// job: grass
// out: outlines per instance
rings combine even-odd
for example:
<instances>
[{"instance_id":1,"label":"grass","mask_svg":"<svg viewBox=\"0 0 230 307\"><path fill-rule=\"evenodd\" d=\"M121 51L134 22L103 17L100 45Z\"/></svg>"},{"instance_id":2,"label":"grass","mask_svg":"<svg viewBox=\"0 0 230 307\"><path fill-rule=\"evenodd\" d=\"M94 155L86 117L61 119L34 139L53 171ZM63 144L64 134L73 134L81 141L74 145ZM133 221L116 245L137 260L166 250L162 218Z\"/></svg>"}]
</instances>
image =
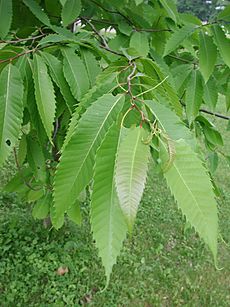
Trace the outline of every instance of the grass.
<instances>
[{"instance_id":1,"label":"grass","mask_svg":"<svg viewBox=\"0 0 230 307\"><path fill-rule=\"evenodd\" d=\"M84 218L83 226L79 227L69 222L59 231L45 229L41 222L32 220L30 205L20 201L16 195L3 193L0 196L0 306L77 306L81 305L104 306L230 306L230 264L229 249L223 242L219 244L219 258L218 266L223 270L218 270L214 267L212 258L210 253L194 232L190 229L185 230L184 221L173 200L163 180L150 174L138 216L133 237L126 240L124 247L112 274L109 287L105 292L100 291L105 283L104 273L90 234L90 228L86 218ZM218 200L221 233L226 243L230 245L230 224L229 220L230 212L230 191L229 187L230 169L225 161L221 159L215 177L222 190L222 195ZM216 123L223 132L226 146L224 152L230 152L230 141L226 129L226 122L215 119ZM11 163L1 172L0 183L6 182L13 172ZM70 271L64 275L60 277L55 271L61 266L67 266ZM85 203L82 210L87 213L89 204Z\"/></svg>"}]
</instances>

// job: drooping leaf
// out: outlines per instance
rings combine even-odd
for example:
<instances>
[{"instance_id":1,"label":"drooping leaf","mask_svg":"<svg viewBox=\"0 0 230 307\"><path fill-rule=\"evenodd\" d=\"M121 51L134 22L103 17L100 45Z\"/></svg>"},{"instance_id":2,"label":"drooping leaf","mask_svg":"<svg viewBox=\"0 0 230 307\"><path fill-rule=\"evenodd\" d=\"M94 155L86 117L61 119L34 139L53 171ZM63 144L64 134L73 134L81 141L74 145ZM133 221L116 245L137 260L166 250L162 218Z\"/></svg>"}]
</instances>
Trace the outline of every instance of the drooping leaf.
<instances>
[{"instance_id":1,"label":"drooping leaf","mask_svg":"<svg viewBox=\"0 0 230 307\"><path fill-rule=\"evenodd\" d=\"M31 203L32 203L38 200L44 196L44 191L41 187L41 189L32 190L32 188L27 194L26 200Z\"/></svg>"},{"instance_id":2,"label":"drooping leaf","mask_svg":"<svg viewBox=\"0 0 230 307\"><path fill-rule=\"evenodd\" d=\"M12 64L8 64L2 71L0 75L0 166L4 163L13 148L14 147L19 136L23 113L23 81L21 77L20 73L17 67L13 66Z\"/></svg>"},{"instance_id":3,"label":"drooping leaf","mask_svg":"<svg viewBox=\"0 0 230 307\"><path fill-rule=\"evenodd\" d=\"M138 208L139 204L141 200L144 189L147 176L148 165L150 152L149 150L149 146L144 144L143 141L146 137L146 133L144 129L139 127L133 128L122 128L121 137L121 142L120 142L117 155L115 180L118 196L121 208L127 222L128 227L131 232L134 223Z\"/></svg>"},{"instance_id":4,"label":"drooping leaf","mask_svg":"<svg viewBox=\"0 0 230 307\"><path fill-rule=\"evenodd\" d=\"M2 39L6 38L5 37L8 33L10 29L12 20L12 13L13 15L12 8L12 0L0 0L0 38Z\"/></svg>"},{"instance_id":5,"label":"drooping leaf","mask_svg":"<svg viewBox=\"0 0 230 307\"><path fill-rule=\"evenodd\" d=\"M204 130L203 128L204 134L205 136L208 141L209 142L216 146L218 145L223 146L224 144L223 145L223 140L221 134L213 127L204 126Z\"/></svg>"},{"instance_id":6,"label":"drooping leaf","mask_svg":"<svg viewBox=\"0 0 230 307\"><path fill-rule=\"evenodd\" d=\"M156 119L160 125L160 128L164 130L171 140L176 141L180 139L184 139L191 147L194 147L194 141L192 135L189 130L180 119L176 114L167 107L161 104L151 100L145 100L145 103L154 115Z\"/></svg>"},{"instance_id":7,"label":"drooping leaf","mask_svg":"<svg viewBox=\"0 0 230 307\"><path fill-rule=\"evenodd\" d=\"M84 65L82 61L79 57L74 51L74 49L68 48L64 48L62 49L63 57L63 67L64 75L70 87L72 93L74 97L78 100L80 100L85 93L86 93L89 88L89 82L86 70Z\"/></svg>"},{"instance_id":8,"label":"drooping leaf","mask_svg":"<svg viewBox=\"0 0 230 307\"><path fill-rule=\"evenodd\" d=\"M61 157L55 177L54 194L54 200L57 219L64 214L71 204L70 196L74 195L76 198L89 182L92 176L96 151L100 145L103 138L110 127L113 124L122 108L124 100L124 96L120 95L114 96L110 94L101 97L89 107L82 117L78 124L76 132L72 136L69 142L66 146Z\"/></svg>"},{"instance_id":9,"label":"drooping leaf","mask_svg":"<svg viewBox=\"0 0 230 307\"><path fill-rule=\"evenodd\" d=\"M190 25L186 25L181 28L173 33L167 41L165 47L164 56L168 55L170 53L176 49L181 44L183 40L189 36L191 34L192 34L195 28L193 25L189 24Z\"/></svg>"},{"instance_id":10,"label":"drooping leaf","mask_svg":"<svg viewBox=\"0 0 230 307\"><path fill-rule=\"evenodd\" d=\"M36 1L32 0L23 0L24 3L36 17L39 20L44 24L49 27L51 27L50 21L49 18L46 13L42 9Z\"/></svg>"},{"instance_id":11,"label":"drooping leaf","mask_svg":"<svg viewBox=\"0 0 230 307\"><path fill-rule=\"evenodd\" d=\"M62 63L54 56L49 53L43 52L42 51L42 56L45 60L49 68L50 73L52 78L59 88L70 110L72 110L75 103L76 102L71 92L68 84L64 76L62 67Z\"/></svg>"},{"instance_id":12,"label":"drooping leaf","mask_svg":"<svg viewBox=\"0 0 230 307\"><path fill-rule=\"evenodd\" d=\"M161 3L167 12L169 16L173 19L176 24L177 21L177 9L175 4L174 1L168 0L160 0Z\"/></svg>"},{"instance_id":13,"label":"drooping leaf","mask_svg":"<svg viewBox=\"0 0 230 307\"><path fill-rule=\"evenodd\" d=\"M43 153L42 148L39 144L33 137L29 136L27 138L27 159L31 169L33 170L35 178L43 183L46 182L46 167L45 158Z\"/></svg>"},{"instance_id":14,"label":"drooping leaf","mask_svg":"<svg viewBox=\"0 0 230 307\"><path fill-rule=\"evenodd\" d=\"M101 71L97 61L96 60L94 56L90 51L85 48L80 50L82 51L81 52L82 56L86 69L89 81L90 87L91 87L95 84L96 78Z\"/></svg>"},{"instance_id":15,"label":"drooping leaf","mask_svg":"<svg viewBox=\"0 0 230 307\"><path fill-rule=\"evenodd\" d=\"M193 70L191 73L190 78L188 81L185 99L186 107L186 111L189 122L191 123L192 120L198 115L200 107L202 103L203 88L202 83L202 78L200 73L199 70Z\"/></svg>"},{"instance_id":16,"label":"drooping leaf","mask_svg":"<svg viewBox=\"0 0 230 307\"><path fill-rule=\"evenodd\" d=\"M215 78L210 78L206 84L204 84L204 92L203 99L205 103L211 110L212 111L214 111L217 104L218 96L218 94L216 88L216 83L214 79Z\"/></svg>"},{"instance_id":17,"label":"drooping leaf","mask_svg":"<svg viewBox=\"0 0 230 307\"><path fill-rule=\"evenodd\" d=\"M48 193L45 195L36 202L33 208L32 213L33 217L36 219L42 219L46 218L48 214L50 209L50 205L52 204L52 198L51 193Z\"/></svg>"},{"instance_id":18,"label":"drooping leaf","mask_svg":"<svg viewBox=\"0 0 230 307\"><path fill-rule=\"evenodd\" d=\"M205 33L204 31L200 31L200 45L199 56L200 70L206 83L209 79L209 78L213 71L215 63L216 63L217 51L216 47L213 42L212 38L206 34Z\"/></svg>"},{"instance_id":19,"label":"drooping leaf","mask_svg":"<svg viewBox=\"0 0 230 307\"><path fill-rule=\"evenodd\" d=\"M78 16L79 16L81 9L81 0L66 0L63 7L62 12L62 18L63 24L64 26L68 26L70 24L74 21L75 21Z\"/></svg>"},{"instance_id":20,"label":"drooping leaf","mask_svg":"<svg viewBox=\"0 0 230 307\"><path fill-rule=\"evenodd\" d=\"M78 225L81 225L82 219L80 208L80 201L78 200L76 200L67 211L67 216L68 214L69 219Z\"/></svg>"},{"instance_id":21,"label":"drooping leaf","mask_svg":"<svg viewBox=\"0 0 230 307\"><path fill-rule=\"evenodd\" d=\"M44 127L48 137L52 143L52 135L56 104L54 90L52 82L50 77L48 74L47 68L45 63L40 55L34 54L33 65L34 63L33 76L35 89L35 93L36 101L39 113Z\"/></svg>"},{"instance_id":22,"label":"drooping leaf","mask_svg":"<svg viewBox=\"0 0 230 307\"><path fill-rule=\"evenodd\" d=\"M97 153L95 165L93 191L91 205L91 225L94 239L95 239L97 247L99 251L99 255L102 259L102 263L105 269L108 284L113 265L114 265L122 247L122 243L125 238L127 230L125 220L120 208L114 181L115 173L115 166L116 156L119 140L120 130L115 123L110 129Z\"/></svg>"},{"instance_id":23,"label":"drooping leaf","mask_svg":"<svg viewBox=\"0 0 230 307\"><path fill-rule=\"evenodd\" d=\"M130 42L130 47L135 49L137 51L138 55L145 57L148 55L149 51L149 47L148 36L143 32L134 32L131 37Z\"/></svg>"},{"instance_id":24,"label":"drooping leaf","mask_svg":"<svg viewBox=\"0 0 230 307\"><path fill-rule=\"evenodd\" d=\"M172 166L164 175L168 185L177 202L178 205L182 212L186 217L187 220L209 247L213 254L215 260L216 260L217 248L218 221L216 201L215 201L213 189L210 179L205 168L200 160L188 145L182 140L181 140L176 143L176 156Z\"/></svg>"},{"instance_id":25,"label":"drooping leaf","mask_svg":"<svg viewBox=\"0 0 230 307\"><path fill-rule=\"evenodd\" d=\"M219 25L214 25L213 28L214 35L216 44L225 63L230 67L230 51L229 53L230 47L230 39L226 37L224 32Z\"/></svg>"}]
</instances>

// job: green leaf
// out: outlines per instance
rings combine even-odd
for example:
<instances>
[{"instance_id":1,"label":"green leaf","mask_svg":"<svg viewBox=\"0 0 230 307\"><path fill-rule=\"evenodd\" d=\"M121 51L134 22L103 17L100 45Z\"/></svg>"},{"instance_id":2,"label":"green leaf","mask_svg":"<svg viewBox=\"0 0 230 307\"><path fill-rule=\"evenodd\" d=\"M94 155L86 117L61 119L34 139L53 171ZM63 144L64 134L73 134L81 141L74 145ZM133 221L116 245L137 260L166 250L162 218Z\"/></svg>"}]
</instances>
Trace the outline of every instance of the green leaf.
<instances>
[{"instance_id":1,"label":"green leaf","mask_svg":"<svg viewBox=\"0 0 230 307\"><path fill-rule=\"evenodd\" d=\"M9 31L11 26L13 10L12 12L12 0L0 0L0 38L3 39L5 38Z\"/></svg>"},{"instance_id":2,"label":"green leaf","mask_svg":"<svg viewBox=\"0 0 230 307\"><path fill-rule=\"evenodd\" d=\"M45 195L36 202L33 208L32 213L33 217L36 219L43 219L47 217L49 213L51 202L52 204L52 197L50 193L48 193Z\"/></svg>"},{"instance_id":3,"label":"green leaf","mask_svg":"<svg viewBox=\"0 0 230 307\"><path fill-rule=\"evenodd\" d=\"M218 97L217 86L215 81L213 77L211 77L205 85L204 83L204 92L203 99L206 105L213 111L215 110L217 103Z\"/></svg>"},{"instance_id":4,"label":"green leaf","mask_svg":"<svg viewBox=\"0 0 230 307\"><path fill-rule=\"evenodd\" d=\"M76 101L71 92L68 84L64 76L63 71L62 63L54 56L48 53L44 52L41 53L41 54L49 68L50 73L52 78L59 88L70 110L72 110L74 105Z\"/></svg>"},{"instance_id":5,"label":"green leaf","mask_svg":"<svg viewBox=\"0 0 230 307\"><path fill-rule=\"evenodd\" d=\"M200 70L206 83L209 79L209 78L213 71L216 61L217 55L217 51L216 47L213 42L212 37L208 36L204 31L200 31L200 45L199 56Z\"/></svg>"},{"instance_id":6,"label":"green leaf","mask_svg":"<svg viewBox=\"0 0 230 307\"><path fill-rule=\"evenodd\" d=\"M79 15L81 11L81 1L79 0L66 0L63 7L62 12L62 17L63 25L66 26L67 26L76 20L76 19Z\"/></svg>"},{"instance_id":7,"label":"green leaf","mask_svg":"<svg viewBox=\"0 0 230 307\"><path fill-rule=\"evenodd\" d=\"M30 190L27 195L27 201L30 202L34 202L41 198L44 194L44 190L43 189L40 189L36 190Z\"/></svg>"},{"instance_id":8,"label":"green leaf","mask_svg":"<svg viewBox=\"0 0 230 307\"><path fill-rule=\"evenodd\" d=\"M108 285L111 272L122 247L122 243L125 238L127 230L126 224L120 208L114 181L116 155L119 142L120 129L114 124L109 131L97 153L95 165L93 191L91 205L91 225L94 239L96 242L96 246L99 251L99 255L102 259L102 262L105 269L107 280L107 285Z\"/></svg>"},{"instance_id":9,"label":"green leaf","mask_svg":"<svg viewBox=\"0 0 230 307\"><path fill-rule=\"evenodd\" d=\"M218 19L219 20L224 20L229 22L230 20L230 5L227 5L224 10L219 13L217 17Z\"/></svg>"},{"instance_id":10,"label":"green leaf","mask_svg":"<svg viewBox=\"0 0 230 307\"><path fill-rule=\"evenodd\" d=\"M56 105L54 90L52 82L50 77L48 73L46 65L41 56L35 54L33 61L34 66L33 73L35 92L36 101L39 113L44 127L50 142L52 142L52 137L53 125L55 117L55 113Z\"/></svg>"},{"instance_id":11,"label":"green leaf","mask_svg":"<svg viewBox=\"0 0 230 307\"><path fill-rule=\"evenodd\" d=\"M144 189L147 176L148 165L150 154L149 146L143 143L143 139L147 137L144 129L139 127L133 128L122 128L121 141L119 145L117 156L116 167L116 172L115 179L118 196L120 203L121 208L127 222L128 227L130 232L131 232L134 223L138 208L139 204L141 200Z\"/></svg>"},{"instance_id":12,"label":"green leaf","mask_svg":"<svg viewBox=\"0 0 230 307\"><path fill-rule=\"evenodd\" d=\"M169 17L174 20L175 23L177 23L177 9L175 3L171 0L160 0L160 1L162 5L165 9L166 10Z\"/></svg>"},{"instance_id":13,"label":"green leaf","mask_svg":"<svg viewBox=\"0 0 230 307\"><path fill-rule=\"evenodd\" d=\"M131 37L130 42L130 47L135 49L137 51L138 55L145 57L148 55L149 51L149 43L147 34L143 32L134 32Z\"/></svg>"},{"instance_id":14,"label":"green leaf","mask_svg":"<svg viewBox=\"0 0 230 307\"><path fill-rule=\"evenodd\" d=\"M173 33L167 41L165 47L164 55L162 56L166 56L177 48L178 48L181 43L190 35L192 34L195 28L195 27L190 24L188 25L186 25Z\"/></svg>"},{"instance_id":15,"label":"green leaf","mask_svg":"<svg viewBox=\"0 0 230 307\"><path fill-rule=\"evenodd\" d=\"M198 157L186 143L182 139L176 143L176 156L172 166L164 175L168 185L177 202L180 209L181 209L187 220L209 247L213 254L215 260L216 262L217 248L218 221L216 200L215 202L213 189L210 178L207 173L207 171Z\"/></svg>"},{"instance_id":16,"label":"green leaf","mask_svg":"<svg viewBox=\"0 0 230 307\"><path fill-rule=\"evenodd\" d=\"M77 21L77 17L78 17L81 11L82 7L81 0L66 0L61 4L63 4L63 8L61 14L63 26L65 26L65 27Z\"/></svg>"},{"instance_id":17,"label":"green leaf","mask_svg":"<svg viewBox=\"0 0 230 307\"><path fill-rule=\"evenodd\" d=\"M23 85L23 81L20 73L17 67L16 67L9 63L2 71L0 77L0 166L4 163L17 141L19 136L23 113L23 92L24 88Z\"/></svg>"},{"instance_id":18,"label":"green leaf","mask_svg":"<svg viewBox=\"0 0 230 307\"><path fill-rule=\"evenodd\" d=\"M69 142L66 146L61 157L59 165L58 165L54 183L54 200L57 220L66 212L72 203L70 198L73 193L76 199L80 193L86 186L89 182L92 176L96 151L100 145L106 133L118 116L122 108L124 100L124 96L120 95L114 96L110 94L101 97L89 107L80 120L77 127L76 133L73 134Z\"/></svg>"},{"instance_id":19,"label":"green leaf","mask_svg":"<svg viewBox=\"0 0 230 307\"><path fill-rule=\"evenodd\" d=\"M91 87L95 84L96 78L101 71L100 66L99 68L98 62L95 58L93 54L88 49L84 48L84 50L82 47L81 52L82 56L86 69L89 81L90 87Z\"/></svg>"},{"instance_id":20,"label":"green leaf","mask_svg":"<svg viewBox=\"0 0 230 307\"><path fill-rule=\"evenodd\" d=\"M191 147L194 147L194 141L192 135L189 130L175 113L165 106L161 104L151 100L145 100L145 104L150 110L154 115L156 119L159 124L161 129L166 132L170 139L176 141L180 139L184 139Z\"/></svg>"},{"instance_id":21,"label":"green leaf","mask_svg":"<svg viewBox=\"0 0 230 307\"><path fill-rule=\"evenodd\" d=\"M203 129L204 133L205 136L208 141L209 142L216 146L217 145L223 146L224 145L222 137L220 133L213 127L209 127L205 125Z\"/></svg>"},{"instance_id":22,"label":"green leaf","mask_svg":"<svg viewBox=\"0 0 230 307\"><path fill-rule=\"evenodd\" d=\"M219 25L215 25L214 24L213 29L215 41L222 57L225 63L230 67L230 42L229 38L226 37L224 32Z\"/></svg>"},{"instance_id":23,"label":"green leaf","mask_svg":"<svg viewBox=\"0 0 230 307\"><path fill-rule=\"evenodd\" d=\"M48 17L44 11L39 5L36 1L32 0L23 0L24 3L36 17L39 20L44 24L48 26L49 27L51 27L50 21Z\"/></svg>"},{"instance_id":24,"label":"green leaf","mask_svg":"<svg viewBox=\"0 0 230 307\"><path fill-rule=\"evenodd\" d=\"M76 200L67 211L67 216L68 214L69 219L78 225L81 225L82 219L80 208L80 201L78 200Z\"/></svg>"},{"instance_id":25,"label":"green leaf","mask_svg":"<svg viewBox=\"0 0 230 307\"><path fill-rule=\"evenodd\" d=\"M23 134L20 141L17 155L18 162L20 166L22 166L26 158L27 151L27 147L26 136L27 135Z\"/></svg>"},{"instance_id":26,"label":"green leaf","mask_svg":"<svg viewBox=\"0 0 230 307\"><path fill-rule=\"evenodd\" d=\"M42 148L39 144L33 137L29 136L27 138L27 159L30 166L33 171L35 178L43 183L46 182L46 165L45 158L43 153Z\"/></svg>"},{"instance_id":27,"label":"green leaf","mask_svg":"<svg viewBox=\"0 0 230 307\"><path fill-rule=\"evenodd\" d=\"M64 75L70 87L72 93L74 97L78 100L80 100L84 94L88 91L89 87L89 82L86 69L82 61L75 52L74 49L68 48L63 48L62 51L64 59L63 60L63 67Z\"/></svg>"},{"instance_id":28,"label":"green leaf","mask_svg":"<svg viewBox=\"0 0 230 307\"><path fill-rule=\"evenodd\" d=\"M188 81L185 99L186 107L186 111L189 122L191 123L194 118L198 115L200 107L202 103L203 88L202 83L202 78L200 72L197 70L193 70L191 73L190 78Z\"/></svg>"}]
</instances>

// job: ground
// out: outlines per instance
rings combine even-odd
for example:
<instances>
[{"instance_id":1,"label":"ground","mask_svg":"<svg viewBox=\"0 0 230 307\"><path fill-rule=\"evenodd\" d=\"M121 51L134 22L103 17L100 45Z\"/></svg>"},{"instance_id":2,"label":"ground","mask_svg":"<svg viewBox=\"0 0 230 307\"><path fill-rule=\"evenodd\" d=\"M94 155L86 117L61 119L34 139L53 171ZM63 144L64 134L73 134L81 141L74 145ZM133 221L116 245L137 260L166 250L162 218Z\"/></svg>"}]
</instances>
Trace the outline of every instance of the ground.
<instances>
[{"instance_id":1,"label":"ground","mask_svg":"<svg viewBox=\"0 0 230 307\"><path fill-rule=\"evenodd\" d=\"M222 196L218 198L221 236L225 240L225 244L220 237L219 243L218 266L221 270L215 268L211 254L191 229L186 229L184 220L168 190L163 179L153 174L151 170L134 231L133 236L127 239L118 262L113 271L110 284L106 291L101 292L105 283L104 273L91 237L89 225L85 217L81 228L69 222L59 232L52 229L45 229L40 221L34 221L31 215L31 206L23 202L14 194L0 193L0 302L0 306L76 306L80 305L105 306L222 306L230 306L230 241L230 189L229 185L230 177L230 168L221 157L215 178L222 191ZM226 121L215 119L215 123L222 130L225 140L224 152L230 152L230 141ZM12 175L13 169L10 161L0 174L0 182L1 186ZM61 276L57 274L57 269L61 267L68 267L68 272ZM86 217L88 209L88 203L83 203L82 208ZM224 111L222 99L219 108Z\"/></svg>"}]
</instances>

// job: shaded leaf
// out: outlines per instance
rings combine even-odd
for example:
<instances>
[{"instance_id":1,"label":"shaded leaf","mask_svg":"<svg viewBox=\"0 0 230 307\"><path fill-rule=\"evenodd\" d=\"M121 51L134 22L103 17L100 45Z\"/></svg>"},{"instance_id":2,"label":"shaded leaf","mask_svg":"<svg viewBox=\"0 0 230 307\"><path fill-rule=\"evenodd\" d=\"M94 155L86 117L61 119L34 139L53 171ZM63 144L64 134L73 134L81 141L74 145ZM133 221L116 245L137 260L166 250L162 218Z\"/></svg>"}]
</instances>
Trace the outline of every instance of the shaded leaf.
<instances>
[{"instance_id":1,"label":"shaded leaf","mask_svg":"<svg viewBox=\"0 0 230 307\"><path fill-rule=\"evenodd\" d=\"M190 24L188 25L186 25L181 28L173 33L167 41L165 47L164 56L168 55L170 53L180 46L179 45L183 42L183 40L193 33L195 27Z\"/></svg>"},{"instance_id":2,"label":"shaded leaf","mask_svg":"<svg viewBox=\"0 0 230 307\"><path fill-rule=\"evenodd\" d=\"M41 56L35 54L33 61L34 66L33 75L35 89L35 93L36 101L39 113L44 127L48 137L52 143L52 137L53 125L55 117L55 113L56 105L54 90L52 82L48 73L46 65Z\"/></svg>"},{"instance_id":3,"label":"shaded leaf","mask_svg":"<svg viewBox=\"0 0 230 307\"><path fill-rule=\"evenodd\" d=\"M213 28L214 35L216 44L225 63L230 67L230 39L226 37L224 32L219 25L214 25Z\"/></svg>"},{"instance_id":4,"label":"shaded leaf","mask_svg":"<svg viewBox=\"0 0 230 307\"><path fill-rule=\"evenodd\" d=\"M74 49L68 48L64 48L62 49L63 57L63 67L64 75L70 87L72 93L74 97L78 100L80 100L84 94L88 91L89 87L89 82L87 74L86 69L82 61L79 57L75 52Z\"/></svg>"},{"instance_id":5,"label":"shaded leaf","mask_svg":"<svg viewBox=\"0 0 230 307\"><path fill-rule=\"evenodd\" d=\"M80 208L80 201L78 200L76 200L67 211L67 216L68 214L69 219L78 225L81 225L82 219Z\"/></svg>"},{"instance_id":6,"label":"shaded leaf","mask_svg":"<svg viewBox=\"0 0 230 307\"><path fill-rule=\"evenodd\" d=\"M81 9L81 1L79 0L66 0L63 7L62 12L62 18L63 24L64 26L68 26L70 24L74 21L75 21L78 16L79 16Z\"/></svg>"},{"instance_id":7,"label":"shaded leaf","mask_svg":"<svg viewBox=\"0 0 230 307\"><path fill-rule=\"evenodd\" d=\"M86 69L88 76L90 87L91 87L95 84L96 78L101 71L100 66L99 68L98 62L95 58L93 54L89 50L85 48L86 49L81 49L81 52L82 56Z\"/></svg>"},{"instance_id":8,"label":"shaded leaf","mask_svg":"<svg viewBox=\"0 0 230 307\"><path fill-rule=\"evenodd\" d=\"M37 18L39 20L44 24L50 27L51 27L50 21L48 17L44 11L39 5L36 1L32 0L23 0L24 3Z\"/></svg>"},{"instance_id":9,"label":"shaded leaf","mask_svg":"<svg viewBox=\"0 0 230 307\"><path fill-rule=\"evenodd\" d=\"M130 47L135 49L137 51L138 55L145 57L148 55L149 51L149 46L148 37L146 33L142 32L134 32L131 37L130 42Z\"/></svg>"},{"instance_id":10,"label":"shaded leaf","mask_svg":"<svg viewBox=\"0 0 230 307\"><path fill-rule=\"evenodd\" d=\"M202 103L203 88L202 83L202 78L200 72L197 70L193 70L191 73L190 78L188 81L185 99L187 116L190 123L198 115L200 107Z\"/></svg>"},{"instance_id":11,"label":"shaded leaf","mask_svg":"<svg viewBox=\"0 0 230 307\"><path fill-rule=\"evenodd\" d=\"M59 88L70 110L72 110L74 105L76 101L71 92L68 84L65 78L64 77L62 63L54 56L48 53L44 52L40 53L45 60L49 68L50 73L52 78Z\"/></svg>"},{"instance_id":12,"label":"shaded leaf","mask_svg":"<svg viewBox=\"0 0 230 307\"><path fill-rule=\"evenodd\" d=\"M217 56L217 51L216 47L213 42L212 37L208 36L204 31L200 31L200 37L199 35L200 43L199 58L200 70L204 78L205 82L207 82L209 78L213 71Z\"/></svg>"},{"instance_id":13,"label":"shaded leaf","mask_svg":"<svg viewBox=\"0 0 230 307\"><path fill-rule=\"evenodd\" d=\"M20 73L17 67L13 66L12 64L8 64L2 71L0 77L0 166L4 163L17 141L19 136L23 113L23 81Z\"/></svg>"},{"instance_id":14,"label":"shaded leaf","mask_svg":"<svg viewBox=\"0 0 230 307\"><path fill-rule=\"evenodd\" d=\"M13 10L12 12L12 0L0 0L0 38L3 39L5 38L9 31L11 26Z\"/></svg>"}]
</instances>

